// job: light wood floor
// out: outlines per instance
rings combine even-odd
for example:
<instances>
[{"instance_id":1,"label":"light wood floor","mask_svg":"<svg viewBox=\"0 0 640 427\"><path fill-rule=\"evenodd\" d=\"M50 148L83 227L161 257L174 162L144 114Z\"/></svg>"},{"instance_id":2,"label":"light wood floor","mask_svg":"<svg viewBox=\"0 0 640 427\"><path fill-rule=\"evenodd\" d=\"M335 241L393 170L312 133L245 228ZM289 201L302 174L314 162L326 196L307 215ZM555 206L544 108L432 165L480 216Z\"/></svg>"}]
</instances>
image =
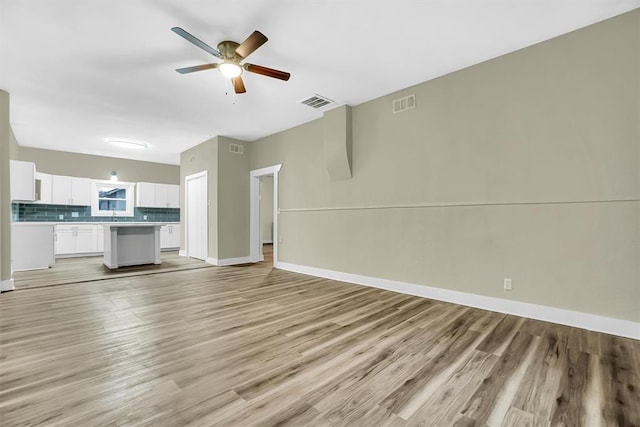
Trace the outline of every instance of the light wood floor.
<instances>
[{"instance_id":1,"label":"light wood floor","mask_svg":"<svg viewBox=\"0 0 640 427\"><path fill-rule=\"evenodd\" d=\"M191 269L19 290L0 295L0 422L1 426L34 425L58 426L137 425L180 426L184 425L401 426L407 425L508 426L640 426L640 343L636 341L272 269L260 264L253 266Z\"/></svg>"},{"instance_id":2,"label":"light wood floor","mask_svg":"<svg viewBox=\"0 0 640 427\"><path fill-rule=\"evenodd\" d=\"M199 260L179 256L178 251L166 251L161 253L162 264L156 265L129 266L112 270L103 265L103 256L98 256L74 258L58 258L51 268L38 270L15 272L14 277L17 287L21 290L40 287L51 286L116 278L128 277L160 272L177 271L198 268L206 268L212 266Z\"/></svg>"}]
</instances>

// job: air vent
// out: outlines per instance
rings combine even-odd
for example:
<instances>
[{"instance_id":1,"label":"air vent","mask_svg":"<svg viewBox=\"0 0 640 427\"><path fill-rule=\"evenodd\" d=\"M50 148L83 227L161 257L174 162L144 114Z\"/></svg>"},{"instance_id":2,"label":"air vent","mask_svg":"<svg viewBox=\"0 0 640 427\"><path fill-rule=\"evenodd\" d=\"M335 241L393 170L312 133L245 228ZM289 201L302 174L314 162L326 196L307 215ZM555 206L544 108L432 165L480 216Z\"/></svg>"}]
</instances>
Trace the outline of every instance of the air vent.
<instances>
[{"instance_id":1,"label":"air vent","mask_svg":"<svg viewBox=\"0 0 640 427\"><path fill-rule=\"evenodd\" d=\"M244 150L242 145L232 144L230 144L229 147L229 151L232 153L239 154L243 154Z\"/></svg>"},{"instance_id":2,"label":"air vent","mask_svg":"<svg viewBox=\"0 0 640 427\"><path fill-rule=\"evenodd\" d=\"M406 111L415 108L415 94L411 94L411 95L398 99L392 101L392 109L394 114Z\"/></svg>"},{"instance_id":3,"label":"air vent","mask_svg":"<svg viewBox=\"0 0 640 427\"><path fill-rule=\"evenodd\" d=\"M315 109L321 108L334 102L327 98L317 94L314 95L299 101L301 103L309 106Z\"/></svg>"}]
</instances>

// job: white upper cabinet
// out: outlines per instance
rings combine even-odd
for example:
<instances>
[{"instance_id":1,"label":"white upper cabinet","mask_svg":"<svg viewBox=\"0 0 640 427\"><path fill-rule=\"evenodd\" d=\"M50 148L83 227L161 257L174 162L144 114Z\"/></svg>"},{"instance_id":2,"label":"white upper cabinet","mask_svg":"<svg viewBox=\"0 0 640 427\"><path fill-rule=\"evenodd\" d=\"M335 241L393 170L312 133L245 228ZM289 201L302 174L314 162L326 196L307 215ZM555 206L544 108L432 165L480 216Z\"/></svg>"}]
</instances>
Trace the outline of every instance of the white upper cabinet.
<instances>
[{"instance_id":1,"label":"white upper cabinet","mask_svg":"<svg viewBox=\"0 0 640 427\"><path fill-rule=\"evenodd\" d=\"M180 190L180 185L165 185L167 192L167 207L172 208L180 208L180 196L179 198Z\"/></svg>"},{"instance_id":2,"label":"white upper cabinet","mask_svg":"<svg viewBox=\"0 0 640 427\"><path fill-rule=\"evenodd\" d=\"M155 201L155 184L143 182L137 183L136 204L137 207L154 207Z\"/></svg>"},{"instance_id":3,"label":"white upper cabinet","mask_svg":"<svg viewBox=\"0 0 640 427\"><path fill-rule=\"evenodd\" d=\"M12 160L10 160L10 193L12 201L26 201L31 202L36 199L36 189L35 176L36 172L35 163Z\"/></svg>"},{"instance_id":4,"label":"white upper cabinet","mask_svg":"<svg viewBox=\"0 0 640 427\"><path fill-rule=\"evenodd\" d=\"M67 205L90 206L91 204L91 181L87 178L68 177L66 176L52 175L52 183L51 204Z\"/></svg>"},{"instance_id":5,"label":"white upper cabinet","mask_svg":"<svg viewBox=\"0 0 640 427\"><path fill-rule=\"evenodd\" d=\"M179 208L179 185L139 182L137 185L137 201L136 205L139 207L164 208Z\"/></svg>"},{"instance_id":6,"label":"white upper cabinet","mask_svg":"<svg viewBox=\"0 0 640 427\"><path fill-rule=\"evenodd\" d=\"M52 175L36 172L36 199L35 203L44 204L52 204Z\"/></svg>"}]
</instances>

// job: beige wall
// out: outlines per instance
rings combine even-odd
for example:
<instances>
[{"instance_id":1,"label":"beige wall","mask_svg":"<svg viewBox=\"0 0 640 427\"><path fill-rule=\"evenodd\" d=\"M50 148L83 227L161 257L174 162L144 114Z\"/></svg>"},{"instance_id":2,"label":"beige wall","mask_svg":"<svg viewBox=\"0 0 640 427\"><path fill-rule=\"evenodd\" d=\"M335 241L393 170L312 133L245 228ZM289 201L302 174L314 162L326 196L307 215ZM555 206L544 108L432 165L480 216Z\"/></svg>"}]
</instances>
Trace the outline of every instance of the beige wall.
<instances>
[{"instance_id":1,"label":"beige wall","mask_svg":"<svg viewBox=\"0 0 640 427\"><path fill-rule=\"evenodd\" d=\"M9 118L10 114L9 105L10 101L10 97L7 92L0 90L0 281L5 281L10 280L12 276L11 267L11 213L9 161L10 159L10 137L11 131Z\"/></svg>"},{"instance_id":2,"label":"beige wall","mask_svg":"<svg viewBox=\"0 0 640 427\"><path fill-rule=\"evenodd\" d=\"M217 208L218 200L218 137L214 137L182 153L181 152L180 173L180 194L186 195L185 181L185 177L197 173L207 171L207 190L209 203L208 210L208 257L214 258L218 258L218 212ZM181 248L185 250L185 208L184 204L185 198L181 197L180 203L181 229Z\"/></svg>"},{"instance_id":3,"label":"beige wall","mask_svg":"<svg viewBox=\"0 0 640 427\"><path fill-rule=\"evenodd\" d=\"M249 256L249 148L248 143L224 137L215 137L182 153L180 170L181 180L181 194L185 194L184 178L189 175L203 171L207 171L209 204L208 213L208 257L219 260ZM184 238L186 234L184 227L184 198L181 202L181 248L185 249ZM244 149L244 154L234 154L229 151L230 143L242 145Z\"/></svg>"},{"instance_id":4,"label":"beige wall","mask_svg":"<svg viewBox=\"0 0 640 427\"><path fill-rule=\"evenodd\" d=\"M19 147L19 160L34 162L38 172L60 175L84 177L95 179L109 179L112 171L116 171L120 181L131 182L152 182L170 184L178 184L180 173L179 166L118 158L83 154L26 147Z\"/></svg>"},{"instance_id":5,"label":"beige wall","mask_svg":"<svg viewBox=\"0 0 640 427\"><path fill-rule=\"evenodd\" d=\"M15 135L11 127L9 129L9 158L12 160L18 160L19 158L19 146L16 139Z\"/></svg>"},{"instance_id":6,"label":"beige wall","mask_svg":"<svg viewBox=\"0 0 640 427\"><path fill-rule=\"evenodd\" d=\"M250 222L250 197L249 193L250 153L250 143L248 143L225 137L218 137L218 259L225 259L249 256ZM243 145L244 154L230 153L229 144Z\"/></svg>"},{"instance_id":7,"label":"beige wall","mask_svg":"<svg viewBox=\"0 0 640 427\"><path fill-rule=\"evenodd\" d=\"M251 169L282 163L280 175L280 261L585 312L640 322L640 101L640 11L635 11L560 37L372 101L353 108L353 179L330 182L323 160L322 121L317 120L252 143ZM415 92L417 108L404 113L391 114L391 100ZM505 293L502 289L504 277L513 278L513 292Z\"/></svg>"},{"instance_id":8,"label":"beige wall","mask_svg":"<svg viewBox=\"0 0 640 427\"><path fill-rule=\"evenodd\" d=\"M272 234L272 225L274 216L273 213L273 189L274 181L272 176L265 176L260 178L260 191L259 189L260 197L260 236L261 242L272 242L273 237Z\"/></svg>"}]
</instances>

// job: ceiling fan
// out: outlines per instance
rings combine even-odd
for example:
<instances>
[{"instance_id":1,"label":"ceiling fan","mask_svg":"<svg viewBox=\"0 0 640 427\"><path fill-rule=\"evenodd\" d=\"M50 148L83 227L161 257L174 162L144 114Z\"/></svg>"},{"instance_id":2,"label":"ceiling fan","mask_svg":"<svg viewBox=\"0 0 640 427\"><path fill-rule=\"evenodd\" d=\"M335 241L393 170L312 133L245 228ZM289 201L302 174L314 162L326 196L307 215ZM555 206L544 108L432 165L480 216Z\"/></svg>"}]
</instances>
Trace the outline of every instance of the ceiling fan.
<instances>
[{"instance_id":1,"label":"ceiling fan","mask_svg":"<svg viewBox=\"0 0 640 427\"><path fill-rule=\"evenodd\" d=\"M286 81L290 78L290 73L253 64L247 63L240 63L268 40L262 33L256 30L245 40L241 44L231 41L223 41L218 44L216 49L208 45L178 26L170 29L175 33L214 56L223 60L222 62L206 64L176 69L177 72L183 74L210 69L217 68L225 76L231 79L236 94L247 92L241 76L243 70L254 73Z\"/></svg>"}]
</instances>

